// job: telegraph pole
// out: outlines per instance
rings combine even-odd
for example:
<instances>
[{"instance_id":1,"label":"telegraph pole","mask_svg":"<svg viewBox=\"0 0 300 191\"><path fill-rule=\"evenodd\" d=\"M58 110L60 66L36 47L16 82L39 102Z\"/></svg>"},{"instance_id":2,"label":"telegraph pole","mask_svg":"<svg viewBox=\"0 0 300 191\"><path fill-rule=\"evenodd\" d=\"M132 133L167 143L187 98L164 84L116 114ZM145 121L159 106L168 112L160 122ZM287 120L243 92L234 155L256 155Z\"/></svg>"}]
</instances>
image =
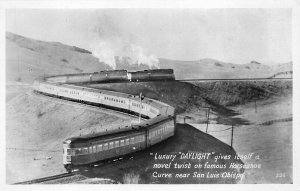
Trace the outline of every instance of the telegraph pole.
<instances>
[{"instance_id":1,"label":"telegraph pole","mask_svg":"<svg viewBox=\"0 0 300 191\"><path fill-rule=\"evenodd\" d=\"M231 148L233 144L233 128L234 128L232 123L232 128L231 141Z\"/></svg>"},{"instance_id":2,"label":"telegraph pole","mask_svg":"<svg viewBox=\"0 0 300 191\"><path fill-rule=\"evenodd\" d=\"M209 122L210 108L208 108L207 111L207 121L206 134L208 131L208 126Z\"/></svg>"},{"instance_id":3,"label":"telegraph pole","mask_svg":"<svg viewBox=\"0 0 300 191\"><path fill-rule=\"evenodd\" d=\"M139 112L139 124L141 121L141 114L142 100L142 94L141 92L139 97L140 99Z\"/></svg>"}]
</instances>

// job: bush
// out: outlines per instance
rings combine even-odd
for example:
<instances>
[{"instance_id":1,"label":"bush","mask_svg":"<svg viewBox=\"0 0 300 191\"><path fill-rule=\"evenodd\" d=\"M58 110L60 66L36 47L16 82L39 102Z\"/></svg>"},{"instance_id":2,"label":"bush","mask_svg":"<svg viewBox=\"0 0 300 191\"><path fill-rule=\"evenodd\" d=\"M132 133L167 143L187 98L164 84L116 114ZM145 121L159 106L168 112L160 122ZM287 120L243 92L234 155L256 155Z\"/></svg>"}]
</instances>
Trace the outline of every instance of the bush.
<instances>
[{"instance_id":1,"label":"bush","mask_svg":"<svg viewBox=\"0 0 300 191\"><path fill-rule=\"evenodd\" d=\"M37 115L38 118L42 117L46 112L42 112L41 110L38 110Z\"/></svg>"},{"instance_id":2,"label":"bush","mask_svg":"<svg viewBox=\"0 0 300 191\"><path fill-rule=\"evenodd\" d=\"M140 175L138 174L136 174L132 172L124 174L123 181L124 184L138 184L140 179Z\"/></svg>"},{"instance_id":3,"label":"bush","mask_svg":"<svg viewBox=\"0 0 300 191\"><path fill-rule=\"evenodd\" d=\"M93 53L89 51L75 46L73 46L73 50L78 51L76 52L84 53L91 54Z\"/></svg>"},{"instance_id":4,"label":"bush","mask_svg":"<svg viewBox=\"0 0 300 191\"><path fill-rule=\"evenodd\" d=\"M60 60L63 62L68 63L68 60L64 58Z\"/></svg>"},{"instance_id":5,"label":"bush","mask_svg":"<svg viewBox=\"0 0 300 191\"><path fill-rule=\"evenodd\" d=\"M217 62L216 61L215 66L222 67L223 67L223 65Z\"/></svg>"}]
</instances>

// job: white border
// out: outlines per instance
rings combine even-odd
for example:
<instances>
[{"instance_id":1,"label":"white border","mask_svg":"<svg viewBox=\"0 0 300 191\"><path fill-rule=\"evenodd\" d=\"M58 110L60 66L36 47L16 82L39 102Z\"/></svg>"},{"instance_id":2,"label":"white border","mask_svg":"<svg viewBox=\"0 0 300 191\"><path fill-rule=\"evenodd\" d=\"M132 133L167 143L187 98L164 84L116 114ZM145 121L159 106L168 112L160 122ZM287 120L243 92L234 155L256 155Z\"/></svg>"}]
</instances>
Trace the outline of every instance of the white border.
<instances>
[{"instance_id":1,"label":"white border","mask_svg":"<svg viewBox=\"0 0 300 191\"><path fill-rule=\"evenodd\" d=\"M0 159L0 182L1 180L0 190L38 190L42 189L61 190L111 190L130 190L143 189L143 191L156 189L173 190L229 190L233 191L238 190L262 190L266 191L271 190L300 190L299 183L300 167L298 161L300 161L299 138L299 119L297 116L300 112L298 107L299 103L298 99L300 98L298 77L300 69L299 47L300 43L300 1L296 0L211 0L202 1L190 0L147 0L124 0L78 1L70 0L60 1L56 0L54 1L44 0L18 1L0 0L0 76L0 86L1 90L0 105L1 109L0 122L0 146L1 150ZM181 185L97 185L42 185L26 186L6 185L5 156L5 10L15 8L30 9L34 8L39 9L86 9L109 8L293 8L293 24L292 37L294 73L293 100L293 151L293 180L294 184L290 185L274 184L262 184L256 185L250 184L228 185L191 185L187 184Z\"/></svg>"}]
</instances>

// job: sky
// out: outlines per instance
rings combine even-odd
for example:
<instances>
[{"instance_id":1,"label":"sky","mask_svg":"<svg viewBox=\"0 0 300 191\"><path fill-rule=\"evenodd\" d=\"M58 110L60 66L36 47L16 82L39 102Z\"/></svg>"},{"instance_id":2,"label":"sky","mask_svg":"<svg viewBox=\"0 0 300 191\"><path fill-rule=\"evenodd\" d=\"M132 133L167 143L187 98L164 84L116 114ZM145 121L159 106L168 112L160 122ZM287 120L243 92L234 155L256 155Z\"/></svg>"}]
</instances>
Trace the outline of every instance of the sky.
<instances>
[{"instance_id":1,"label":"sky","mask_svg":"<svg viewBox=\"0 0 300 191\"><path fill-rule=\"evenodd\" d=\"M7 9L6 14L6 31L32 38L47 41L54 41L76 46L90 50L100 59L109 61L114 55L135 57L139 60L146 60L155 65L158 58L166 58L180 60L197 60L205 58L211 58L226 62L238 64L244 64L254 60L265 63L279 63L291 61L292 43L292 20L291 9L243 9L238 9L92 9L88 10L72 9Z\"/></svg>"}]
</instances>

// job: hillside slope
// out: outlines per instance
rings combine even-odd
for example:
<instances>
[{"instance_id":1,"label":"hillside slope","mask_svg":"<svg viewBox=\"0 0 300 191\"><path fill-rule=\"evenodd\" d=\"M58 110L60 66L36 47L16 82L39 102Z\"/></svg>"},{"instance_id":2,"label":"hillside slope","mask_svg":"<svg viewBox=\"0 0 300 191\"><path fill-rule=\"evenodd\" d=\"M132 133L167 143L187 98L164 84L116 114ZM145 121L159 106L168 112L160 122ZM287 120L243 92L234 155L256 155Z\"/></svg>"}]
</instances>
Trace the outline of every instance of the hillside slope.
<instances>
[{"instance_id":1,"label":"hillside slope","mask_svg":"<svg viewBox=\"0 0 300 191\"><path fill-rule=\"evenodd\" d=\"M107 65L99 63L97 58L93 57L88 51L73 46L69 46L56 42L45 42L31 39L10 33L6 33L6 81L15 81L32 83L34 79L40 76L44 76L51 75L69 73L92 72L103 70L112 69Z\"/></svg>"},{"instance_id":2,"label":"hillside slope","mask_svg":"<svg viewBox=\"0 0 300 191\"><path fill-rule=\"evenodd\" d=\"M286 75L281 77L292 77L292 62L277 64L271 66L262 64L256 61L252 61L246 64L239 64L227 63L213 59L208 58L194 61L180 61L160 58L160 64L161 68L174 68L175 74L177 79L223 79L246 78L263 78L276 77L275 74L282 73L286 73Z\"/></svg>"}]
</instances>

